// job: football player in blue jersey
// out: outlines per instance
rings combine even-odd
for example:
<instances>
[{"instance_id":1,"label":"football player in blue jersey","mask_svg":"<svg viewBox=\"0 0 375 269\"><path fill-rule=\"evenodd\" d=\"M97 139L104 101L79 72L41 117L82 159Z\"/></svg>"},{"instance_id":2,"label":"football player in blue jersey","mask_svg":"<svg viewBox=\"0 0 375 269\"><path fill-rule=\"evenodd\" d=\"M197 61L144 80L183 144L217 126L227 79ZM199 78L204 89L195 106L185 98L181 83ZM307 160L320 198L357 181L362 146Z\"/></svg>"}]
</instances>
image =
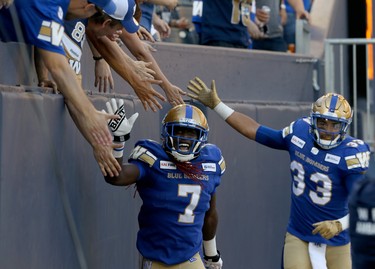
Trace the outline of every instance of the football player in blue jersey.
<instances>
[{"instance_id":1,"label":"football player in blue jersey","mask_svg":"<svg viewBox=\"0 0 375 269\"><path fill-rule=\"evenodd\" d=\"M198 100L215 111L233 128L246 137L271 148L288 151L290 156L291 186L291 205L289 221L285 238L283 257L283 268L296 268L300 269L321 268L337 269L351 268L350 242L348 228L349 222L348 197L354 183L363 179L365 173L368 169L370 152L368 145L361 140L347 135L348 128L352 120L352 109L345 98L338 94L329 93L321 97L313 103L310 116L298 119L282 130L276 130L260 124L253 119L228 107L218 97L214 81L209 89L201 79L197 78L190 81L188 88L191 92L189 96Z\"/></svg>"},{"instance_id":2,"label":"football player in blue jersey","mask_svg":"<svg viewBox=\"0 0 375 269\"><path fill-rule=\"evenodd\" d=\"M151 140L141 140L136 143L127 163L122 162L124 145L139 113L133 114L128 120L125 115L123 100L112 99L106 105L109 114L119 115L122 119L110 121L109 126L114 136L114 142L119 144L119 148L115 148L113 154L122 166L122 170L119 176L114 177L106 176L105 181L113 185L124 186L135 184L143 202L138 218L139 228L137 239L137 247L142 257L142 269L202 269L206 268L215 269L222 269L222 261L216 247L216 230L218 222L218 214L216 208L216 187L220 185L221 177L225 170L225 162L220 150L217 146L207 143L209 127L205 115L195 106L184 104L173 107L165 116L162 122L162 144ZM203 243L204 259L204 264L199 254Z\"/></svg>"},{"instance_id":3,"label":"football player in blue jersey","mask_svg":"<svg viewBox=\"0 0 375 269\"><path fill-rule=\"evenodd\" d=\"M349 199L350 221L350 233L352 248L353 269L371 269L375 268L375 178L367 176L363 181L356 183L350 195Z\"/></svg>"},{"instance_id":4,"label":"football player in blue jersey","mask_svg":"<svg viewBox=\"0 0 375 269\"><path fill-rule=\"evenodd\" d=\"M77 80L75 74L66 60L64 51L61 43L64 31L64 18L68 15L83 17L90 17L96 12L95 6L87 4L87 1L75 0L55 0L51 1L33 0L15 0L13 4L8 8L0 8L0 41L5 42L20 42L30 44L38 48L41 56L46 67L50 72L59 90L63 95L68 108L71 115L78 128L93 148L95 157L101 170L104 175L117 175L121 168L111 153L112 138L107 126L107 121L113 118L113 116L105 114L97 110L90 101ZM127 1L118 1L115 3L111 0L91 0L90 2L111 13L118 15L118 20L123 20L128 8Z\"/></svg>"}]
</instances>

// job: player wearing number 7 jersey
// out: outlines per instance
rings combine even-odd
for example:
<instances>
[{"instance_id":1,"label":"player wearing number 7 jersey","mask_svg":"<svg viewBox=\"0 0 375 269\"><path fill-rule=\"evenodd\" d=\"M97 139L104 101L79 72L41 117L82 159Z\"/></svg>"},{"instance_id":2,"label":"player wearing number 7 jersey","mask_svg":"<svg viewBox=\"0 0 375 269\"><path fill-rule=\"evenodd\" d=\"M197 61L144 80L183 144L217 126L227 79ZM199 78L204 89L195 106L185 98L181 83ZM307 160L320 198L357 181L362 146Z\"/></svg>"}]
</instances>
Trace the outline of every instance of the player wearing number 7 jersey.
<instances>
[{"instance_id":1,"label":"player wearing number 7 jersey","mask_svg":"<svg viewBox=\"0 0 375 269\"><path fill-rule=\"evenodd\" d=\"M216 247L216 230L218 222L218 215L216 209L216 189L225 170L225 162L218 147L207 142L209 128L205 115L195 106L184 104L171 108L162 121L162 144L151 140L141 140L137 142L128 163L122 163L122 155L125 142L128 138L137 114L127 119L122 101L117 102L113 99L107 105L108 113L118 115L122 118L109 122L109 126L114 136L114 142L119 144L119 148L115 148L113 154L122 166L122 171L118 177L104 177L107 182L114 185L126 185L135 184L143 202L138 218L139 228L137 239L137 247L143 258L141 269L202 269L206 268L217 269L222 268L222 261ZM204 249L204 264L199 254L202 247L202 240Z\"/></svg>"},{"instance_id":2,"label":"player wearing number 7 jersey","mask_svg":"<svg viewBox=\"0 0 375 269\"><path fill-rule=\"evenodd\" d=\"M319 268L337 269L351 268L351 260L348 227L348 197L354 182L363 179L364 175L368 168L370 152L367 144L346 134L352 119L352 111L348 102L339 94L328 93L313 103L310 116L298 119L282 130L277 130L261 125L251 118L226 106L217 95L214 80L210 89L198 78L191 80L188 89L193 93L188 95L198 100L215 111L231 126L246 137L271 148L288 151L290 156L291 183L291 211L285 239L282 268L314 269Z\"/></svg>"}]
</instances>

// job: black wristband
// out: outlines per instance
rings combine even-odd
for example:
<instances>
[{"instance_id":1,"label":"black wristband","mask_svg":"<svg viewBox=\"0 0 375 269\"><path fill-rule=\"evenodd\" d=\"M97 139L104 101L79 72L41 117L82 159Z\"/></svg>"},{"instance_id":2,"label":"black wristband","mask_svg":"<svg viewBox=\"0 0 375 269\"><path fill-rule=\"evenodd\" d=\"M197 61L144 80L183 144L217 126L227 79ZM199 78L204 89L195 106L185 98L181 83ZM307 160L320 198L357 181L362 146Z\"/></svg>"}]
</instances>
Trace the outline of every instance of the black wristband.
<instances>
[{"instance_id":1,"label":"black wristband","mask_svg":"<svg viewBox=\"0 0 375 269\"><path fill-rule=\"evenodd\" d=\"M219 253L215 256L208 256L204 255L204 259L207 261L212 262L218 262L220 260L221 256L219 251L217 249L217 253Z\"/></svg>"},{"instance_id":2,"label":"black wristband","mask_svg":"<svg viewBox=\"0 0 375 269\"><path fill-rule=\"evenodd\" d=\"M114 137L113 141L116 142L124 142L130 139L130 133L127 134L123 136L114 136Z\"/></svg>"},{"instance_id":3,"label":"black wristband","mask_svg":"<svg viewBox=\"0 0 375 269\"><path fill-rule=\"evenodd\" d=\"M102 60L104 58L101 56L97 56L99 57L93 56L93 59L96 61Z\"/></svg>"}]
</instances>

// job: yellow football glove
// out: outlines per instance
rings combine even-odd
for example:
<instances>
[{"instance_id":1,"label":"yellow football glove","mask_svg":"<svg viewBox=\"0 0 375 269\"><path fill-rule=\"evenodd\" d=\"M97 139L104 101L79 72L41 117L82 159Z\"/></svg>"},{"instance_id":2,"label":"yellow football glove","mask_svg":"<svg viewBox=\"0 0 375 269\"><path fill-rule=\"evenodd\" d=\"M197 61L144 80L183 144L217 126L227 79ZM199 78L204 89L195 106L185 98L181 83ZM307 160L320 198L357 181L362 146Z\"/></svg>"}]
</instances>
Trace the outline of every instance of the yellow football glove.
<instances>
[{"instance_id":1,"label":"yellow football glove","mask_svg":"<svg viewBox=\"0 0 375 269\"><path fill-rule=\"evenodd\" d=\"M327 220L329 221L324 221L312 224L315 228L312 232L314 235L318 233L324 238L326 239L330 239L335 236L339 234L342 230L342 225L340 221L336 220Z\"/></svg>"},{"instance_id":2,"label":"yellow football glove","mask_svg":"<svg viewBox=\"0 0 375 269\"><path fill-rule=\"evenodd\" d=\"M189 81L189 85L187 86L188 90L189 90L195 94L189 93L188 92L188 96L199 101L210 108L213 109L221 102L220 98L218 97L214 80L212 80L211 87L211 89L207 87L203 81L198 77L193 78L195 79Z\"/></svg>"}]
</instances>

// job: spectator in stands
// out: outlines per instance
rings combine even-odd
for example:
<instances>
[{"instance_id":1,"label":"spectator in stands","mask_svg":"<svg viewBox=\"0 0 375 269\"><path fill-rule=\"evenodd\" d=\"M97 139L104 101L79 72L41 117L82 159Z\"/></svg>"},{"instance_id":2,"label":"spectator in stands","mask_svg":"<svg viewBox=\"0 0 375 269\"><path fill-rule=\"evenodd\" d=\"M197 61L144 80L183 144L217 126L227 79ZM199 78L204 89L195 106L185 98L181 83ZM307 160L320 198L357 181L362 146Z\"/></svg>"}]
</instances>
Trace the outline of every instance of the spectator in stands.
<instances>
[{"instance_id":1,"label":"spectator in stands","mask_svg":"<svg viewBox=\"0 0 375 269\"><path fill-rule=\"evenodd\" d=\"M295 49L293 50L295 47L296 39L295 40L296 34L296 13L293 7L289 4L289 0L282 0L286 2L284 2L284 6L281 7L286 9L284 9L286 14L286 19L284 25L283 23L284 31L284 39L286 42L288 47L288 51L293 52L295 52ZM313 1L314 0L303 0L303 4L306 11L310 12Z\"/></svg>"},{"instance_id":2,"label":"spectator in stands","mask_svg":"<svg viewBox=\"0 0 375 269\"><path fill-rule=\"evenodd\" d=\"M349 198L350 222L350 231L352 250L353 269L370 269L375 268L375 178L366 177L363 181L357 183L354 187Z\"/></svg>"},{"instance_id":3,"label":"spectator in stands","mask_svg":"<svg viewBox=\"0 0 375 269\"><path fill-rule=\"evenodd\" d=\"M167 38L163 38L162 41L174 41L173 38L176 39L176 38L173 34L173 29L177 29L178 30L179 38L183 39L182 40L182 43L195 43L191 40L192 38L190 35L190 30L192 27L192 25L189 19L185 17L180 15L180 9L182 8L177 5L173 10L169 10L167 7L159 5L155 6L155 12L163 21L167 22L169 26L171 29L171 35Z\"/></svg>"},{"instance_id":4,"label":"spectator in stands","mask_svg":"<svg viewBox=\"0 0 375 269\"><path fill-rule=\"evenodd\" d=\"M248 48L250 44L250 37L247 30L247 27L241 19L241 9L243 4L251 4L252 0L237 1L217 0L203 0L203 8L193 12L202 12L201 27L201 45L217 46L237 48ZM196 18L194 21L197 22Z\"/></svg>"},{"instance_id":5,"label":"spectator in stands","mask_svg":"<svg viewBox=\"0 0 375 269\"><path fill-rule=\"evenodd\" d=\"M219 185L226 168L224 159L219 148L212 144L207 144L208 130L208 124L205 116L201 110L194 106L185 104L176 106L169 110L162 121L162 144L148 139L138 141L127 163L123 163L123 151L125 142L129 136L134 123L138 115L134 114L127 120L122 100L113 99L106 104L108 113L122 116L120 121L110 121L109 125L114 135L114 139L120 146L112 152L123 168L120 175L116 177L104 177L107 183L117 186L127 186L135 184L143 203L138 216L139 228L137 239L137 247L142 257L141 268L213 269L221 269L223 263L216 245L216 231L218 223L218 215L216 207L216 189ZM199 254L203 242L204 264Z\"/></svg>"},{"instance_id":6,"label":"spectator in stands","mask_svg":"<svg viewBox=\"0 0 375 269\"><path fill-rule=\"evenodd\" d=\"M82 54L82 42L84 39L86 31L91 33L87 36L94 55L95 67L96 72L100 63L107 65L105 60L115 69L118 74L131 84L135 92L140 99L146 110L149 107L155 111L156 107L161 108L161 106L155 98L156 97L164 101L164 97L157 92L152 88L151 83L158 83L163 89L172 105L183 104L181 94L185 94L181 89L174 85L172 85L162 72L149 50L145 48L135 32L138 30L138 25L134 23L134 19L124 23L125 30L121 31L114 31L118 28L111 27L112 23L109 16L99 11L87 20L83 20L79 19L67 22L69 27L65 27L66 33L63 43L70 63L73 69L80 75L80 58ZM140 60L145 60L149 61L147 65L153 75L157 76L156 80L152 77L148 77L144 73L141 78L138 76L144 68L143 61L135 62L120 49L116 42L112 42L119 36L133 54ZM109 47L105 50L112 52L105 55L105 59L101 56L98 50L103 50L100 46L104 46ZM135 4L132 0L129 0L129 16L132 16L132 12ZM103 40L99 46L98 38L107 39L106 43ZM108 66L103 66L107 68L107 76L111 76ZM97 50L95 45L100 47ZM140 64L142 68L136 66Z\"/></svg>"},{"instance_id":7,"label":"spectator in stands","mask_svg":"<svg viewBox=\"0 0 375 269\"><path fill-rule=\"evenodd\" d=\"M63 95L70 113L79 130L93 148L95 157L101 170L104 175L117 175L121 168L111 154L112 143L110 134L107 125L107 121L113 117L96 110L85 94L76 77L73 71L66 60L64 51L61 42L63 35L63 29L64 17L69 15L85 17L91 17L96 11L95 7L87 6L87 2L75 0L67 1L56 1L52 2L37 0L15 0L8 10L3 8L0 11L0 40L4 42L23 42L34 46L40 49L41 56L45 65L50 72L60 91ZM124 20L127 9L127 2L120 2L115 3L110 0L92 0L90 1L106 11L108 7L108 13L115 13L119 20Z\"/></svg>"},{"instance_id":8,"label":"spectator in stands","mask_svg":"<svg viewBox=\"0 0 375 269\"><path fill-rule=\"evenodd\" d=\"M15 0L0 0L0 9L4 7L6 8L10 8L9 7L13 2Z\"/></svg>"},{"instance_id":9,"label":"spectator in stands","mask_svg":"<svg viewBox=\"0 0 375 269\"><path fill-rule=\"evenodd\" d=\"M324 95L313 103L310 116L298 119L282 130L276 130L260 124L253 119L228 107L218 98L214 80L209 88L198 78L191 80L188 89L193 93L188 96L198 100L215 111L233 128L246 137L270 148L288 151L290 156L291 186L291 209L283 251L283 268L328 268L332 269L351 268L350 241L348 228L349 224L348 196L354 184L363 179L368 169L370 152L368 145L359 139L346 135L352 119L352 109L342 95L330 93Z\"/></svg>"},{"instance_id":10,"label":"spectator in stands","mask_svg":"<svg viewBox=\"0 0 375 269\"><path fill-rule=\"evenodd\" d=\"M257 18L259 12L261 12L264 6L269 7L270 11L270 16L269 20L267 24L267 31L266 36L262 39L254 40L253 45L253 49L286 52L288 48L286 43L283 37L283 28L281 24L280 9L285 7L281 5L280 0L256 0L256 6ZM309 13L304 9L303 5L302 0L289 0L290 5L295 9L297 18L304 18L309 19Z\"/></svg>"},{"instance_id":11,"label":"spectator in stands","mask_svg":"<svg viewBox=\"0 0 375 269\"><path fill-rule=\"evenodd\" d=\"M145 29L149 31L154 38L159 41L163 38L169 37L171 31L170 27L167 22L163 20L156 14L155 9L155 5L161 5L166 7L170 10L172 10L178 5L178 0L138 0L142 13L140 21L140 25L144 27Z\"/></svg>"}]
</instances>

